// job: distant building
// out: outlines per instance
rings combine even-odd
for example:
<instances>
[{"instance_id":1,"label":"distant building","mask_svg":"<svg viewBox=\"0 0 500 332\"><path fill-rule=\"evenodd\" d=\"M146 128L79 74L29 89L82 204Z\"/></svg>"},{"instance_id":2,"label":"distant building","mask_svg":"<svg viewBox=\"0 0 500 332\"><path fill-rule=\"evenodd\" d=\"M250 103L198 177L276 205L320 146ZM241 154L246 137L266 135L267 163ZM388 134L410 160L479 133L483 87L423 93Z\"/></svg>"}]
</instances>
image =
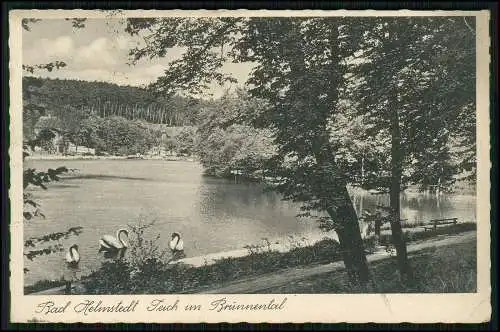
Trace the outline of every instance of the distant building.
<instances>
[{"instance_id":1,"label":"distant building","mask_svg":"<svg viewBox=\"0 0 500 332\"><path fill-rule=\"evenodd\" d=\"M84 146L77 146L67 140L62 131L55 128L46 129L48 128L41 129L39 128L35 128L35 133L38 138L32 142L32 149L35 151L41 152L45 151L51 154L57 153L62 154L88 154L95 155L95 149ZM45 130L44 139L40 138L40 133Z\"/></svg>"},{"instance_id":2,"label":"distant building","mask_svg":"<svg viewBox=\"0 0 500 332\"><path fill-rule=\"evenodd\" d=\"M95 149L93 148L89 148L85 146L77 146L72 143L69 143L66 150L66 153L73 154L88 154L95 155Z\"/></svg>"},{"instance_id":3,"label":"distant building","mask_svg":"<svg viewBox=\"0 0 500 332\"><path fill-rule=\"evenodd\" d=\"M147 155L152 156L163 157L167 155L165 147L161 146L153 146L147 153Z\"/></svg>"},{"instance_id":4,"label":"distant building","mask_svg":"<svg viewBox=\"0 0 500 332\"><path fill-rule=\"evenodd\" d=\"M44 137L42 138L38 135L43 131L39 130L35 131L37 138L31 142L31 146L34 151L46 151L50 153L63 153L65 150L65 142L63 134L59 130L55 129L46 129L43 135Z\"/></svg>"}]
</instances>

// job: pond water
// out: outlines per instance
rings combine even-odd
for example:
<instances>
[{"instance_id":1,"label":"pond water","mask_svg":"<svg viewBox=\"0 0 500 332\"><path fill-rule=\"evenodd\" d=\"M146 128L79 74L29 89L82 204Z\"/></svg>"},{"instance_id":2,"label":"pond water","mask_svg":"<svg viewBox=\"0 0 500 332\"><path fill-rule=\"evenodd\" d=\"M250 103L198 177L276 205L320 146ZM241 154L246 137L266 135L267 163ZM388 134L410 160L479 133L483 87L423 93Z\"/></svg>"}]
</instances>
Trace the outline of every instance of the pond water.
<instances>
[{"instance_id":1,"label":"pond water","mask_svg":"<svg viewBox=\"0 0 500 332\"><path fill-rule=\"evenodd\" d=\"M104 258L98 254L99 238L105 234L114 235L117 229L138 223L141 219L147 222L155 220L155 224L146 231L147 238L160 234L160 246L166 248L172 231L180 232L183 236L186 255L190 257L242 248L246 245L260 243L264 237L273 240L286 238L290 236L321 237L330 234L322 234L315 221L296 217L299 212L298 205L281 200L278 194L263 191L260 184L236 183L234 181L203 176L203 167L196 162L151 160L27 160L24 166L40 169L56 168L62 165L79 170L69 178L50 184L48 190L34 189L30 191L41 206L46 219L36 219L24 223L24 238L65 230L71 227L82 226L84 231L79 235L60 242L66 247L74 243L79 244L81 257L80 268L84 274L98 267ZM458 217L460 221L475 221L475 196L449 195L440 197L408 193L401 196L402 218L412 221L419 221L440 218ZM25 275L25 284L31 284L41 279L59 279L64 273L64 253L38 257L34 261L25 260L25 267L30 270ZM387 197L356 193L352 198L357 210L372 208L377 205L386 203Z\"/></svg>"}]
</instances>

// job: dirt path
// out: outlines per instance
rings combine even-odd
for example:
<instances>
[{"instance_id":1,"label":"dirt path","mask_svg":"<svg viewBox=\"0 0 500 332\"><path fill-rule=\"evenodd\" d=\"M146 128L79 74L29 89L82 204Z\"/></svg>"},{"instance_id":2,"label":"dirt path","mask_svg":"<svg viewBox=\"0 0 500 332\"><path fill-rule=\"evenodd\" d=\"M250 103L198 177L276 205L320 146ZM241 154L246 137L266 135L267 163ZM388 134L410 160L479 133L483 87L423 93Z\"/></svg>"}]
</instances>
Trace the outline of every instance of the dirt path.
<instances>
[{"instance_id":1,"label":"dirt path","mask_svg":"<svg viewBox=\"0 0 500 332\"><path fill-rule=\"evenodd\" d=\"M341 261L313 267L307 267L295 268L239 280L228 284L223 287L199 292L202 294L226 294L253 293L267 289L278 287L291 282L307 278L316 275L343 269L345 264ZM456 243L462 243L476 240L476 231L463 232L465 233L449 235L443 235L431 240L426 240L418 243L408 244L408 253L415 252L427 248L444 246ZM366 256L369 263L389 258L389 254L385 252L370 254Z\"/></svg>"}]
</instances>

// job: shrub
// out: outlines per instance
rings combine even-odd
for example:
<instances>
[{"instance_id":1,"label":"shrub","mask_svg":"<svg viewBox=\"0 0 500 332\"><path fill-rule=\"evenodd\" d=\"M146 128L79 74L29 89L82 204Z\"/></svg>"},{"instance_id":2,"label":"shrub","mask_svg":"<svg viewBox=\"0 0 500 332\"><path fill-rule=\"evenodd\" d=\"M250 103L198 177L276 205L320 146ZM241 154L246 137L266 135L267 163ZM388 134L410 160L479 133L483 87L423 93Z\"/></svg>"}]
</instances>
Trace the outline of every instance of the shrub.
<instances>
[{"instance_id":1,"label":"shrub","mask_svg":"<svg viewBox=\"0 0 500 332\"><path fill-rule=\"evenodd\" d=\"M121 260L105 263L103 267L86 278L85 285L90 294L150 294L187 293L233 281L239 278L259 275L285 269L316 264L327 264L341 259L341 253L338 242L332 239L326 238L312 245L305 246L294 239L290 239L292 250L282 253L272 250L268 244L247 247L249 255L242 257L228 257L217 260L214 264L197 267L189 266L179 262L175 264L169 264L171 257L159 248L159 235L151 240L144 240L144 230L155 222L145 225L140 222L139 226L130 226L134 235L131 241L130 253L128 260ZM436 232L442 234L454 233L475 228L475 224L460 224L443 227ZM404 233L408 241L427 238L437 235L434 231L415 233L408 232ZM464 280L458 278L448 289L457 289L471 278ZM390 234L383 234L380 238L380 244L390 246ZM366 239L364 243L368 251L375 247L374 239Z\"/></svg>"},{"instance_id":2,"label":"shrub","mask_svg":"<svg viewBox=\"0 0 500 332\"><path fill-rule=\"evenodd\" d=\"M27 286L24 287L24 294L29 294L57 287L62 286L66 284L66 281L62 278L58 280L41 280L36 282L35 284Z\"/></svg>"},{"instance_id":3,"label":"shrub","mask_svg":"<svg viewBox=\"0 0 500 332\"><path fill-rule=\"evenodd\" d=\"M124 260L119 259L108 262L104 262L98 270L93 272L82 281L86 289L89 294L129 294L133 288L131 277L132 268L128 262Z\"/></svg>"},{"instance_id":4,"label":"shrub","mask_svg":"<svg viewBox=\"0 0 500 332\"><path fill-rule=\"evenodd\" d=\"M145 240L144 235L145 230L155 224L154 220L148 223L141 217L137 225L128 225L131 230L131 240L129 246L127 259L123 258L109 262L105 262L100 269L94 272L84 279L84 285L91 294L112 294L135 293L153 293L157 290L161 290L161 281L164 277L163 275L167 267L167 263L164 259L166 256L166 250L160 250L158 243L160 238L159 234L152 240Z\"/></svg>"}]
</instances>

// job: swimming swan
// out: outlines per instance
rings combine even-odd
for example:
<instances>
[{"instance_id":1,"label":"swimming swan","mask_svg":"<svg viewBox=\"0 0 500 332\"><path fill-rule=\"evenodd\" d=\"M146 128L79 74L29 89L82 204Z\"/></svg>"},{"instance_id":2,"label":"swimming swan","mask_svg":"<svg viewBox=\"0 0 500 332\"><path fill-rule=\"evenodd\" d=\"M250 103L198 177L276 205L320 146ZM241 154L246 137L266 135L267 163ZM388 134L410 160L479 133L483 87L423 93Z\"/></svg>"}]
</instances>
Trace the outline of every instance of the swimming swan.
<instances>
[{"instance_id":1,"label":"swimming swan","mask_svg":"<svg viewBox=\"0 0 500 332\"><path fill-rule=\"evenodd\" d=\"M99 252L103 251L108 252L114 251L118 251L122 249L127 249L128 245L121 237L122 233L124 233L128 238L129 232L125 229L119 229L116 234L116 238L110 235L106 235L102 236L100 240L99 239L100 247Z\"/></svg>"},{"instance_id":2,"label":"swimming swan","mask_svg":"<svg viewBox=\"0 0 500 332\"><path fill-rule=\"evenodd\" d=\"M66 257L65 257L67 264L71 267L76 267L78 264L80 260L80 256L78 250L78 246L75 244L70 247L69 248L66 254Z\"/></svg>"},{"instance_id":3,"label":"swimming swan","mask_svg":"<svg viewBox=\"0 0 500 332\"><path fill-rule=\"evenodd\" d=\"M171 241L169 242L169 246L172 252L174 253L178 251L182 251L183 249L183 241L179 233L173 232L175 233L172 233Z\"/></svg>"}]
</instances>

